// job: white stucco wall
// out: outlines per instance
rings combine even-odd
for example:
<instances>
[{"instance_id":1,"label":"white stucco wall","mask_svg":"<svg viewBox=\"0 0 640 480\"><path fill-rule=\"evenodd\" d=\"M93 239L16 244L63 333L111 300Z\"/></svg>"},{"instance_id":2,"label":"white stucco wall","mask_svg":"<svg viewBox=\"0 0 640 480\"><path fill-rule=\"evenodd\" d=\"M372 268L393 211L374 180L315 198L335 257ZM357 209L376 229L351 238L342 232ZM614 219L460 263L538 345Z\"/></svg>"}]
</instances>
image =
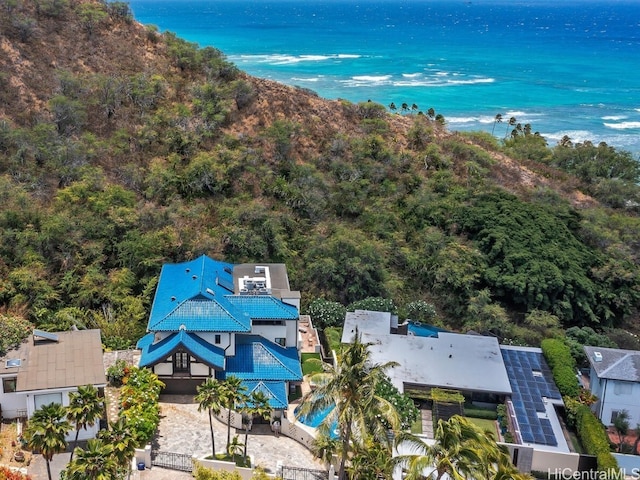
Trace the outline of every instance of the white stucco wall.
<instances>
[{"instance_id":1,"label":"white stucco wall","mask_svg":"<svg viewBox=\"0 0 640 480\"><path fill-rule=\"evenodd\" d=\"M171 375L173 372L173 367L172 363L167 362L165 363L161 363L154 365L153 369L155 374L158 375L162 376L167 375Z\"/></svg>"},{"instance_id":2,"label":"white stucco wall","mask_svg":"<svg viewBox=\"0 0 640 480\"><path fill-rule=\"evenodd\" d=\"M25 394L17 392L5 393L3 389L2 379L16 378L16 375L4 375L0 376L0 405L2 408L2 414L4 418L17 418L22 411L26 411L27 407L27 399Z\"/></svg>"},{"instance_id":3,"label":"white stucco wall","mask_svg":"<svg viewBox=\"0 0 640 480\"><path fill-rule=\"evenodd\" d=\"M626 410L629 414L629 423L632 427L640 423L640 384L632 382L627 382L616 380L603 380L603 389L598 396L600 404L600 418L603 423L608 426L612 425L612 412Z\"/></svg>"},{"instance_id":4,"label":"white stucco wall","mask_svg":"<svg viewBox=\"0 0 640 480\"><path fill-rule=\"evenodd\" d=\"M252 334L259 335L274 343L276 338L285 338L288 346L295 346L295 338L293 343L289 343L289 339L287 337L287 329L286 325L252 325Z\"/></svg>"}]
</instances>

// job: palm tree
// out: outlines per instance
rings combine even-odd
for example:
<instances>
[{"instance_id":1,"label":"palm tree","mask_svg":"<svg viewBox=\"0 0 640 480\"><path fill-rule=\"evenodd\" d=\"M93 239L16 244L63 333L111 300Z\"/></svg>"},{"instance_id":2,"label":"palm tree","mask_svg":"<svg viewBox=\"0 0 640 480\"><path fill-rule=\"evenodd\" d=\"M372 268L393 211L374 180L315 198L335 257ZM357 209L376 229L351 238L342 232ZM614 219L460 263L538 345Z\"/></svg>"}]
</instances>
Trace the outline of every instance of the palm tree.
<instances>
[{"instance_id":1,"label":"palm tree","mask_svg":"<svg viewBox=\"0 0 640 480\"><path fill-rule=\"evenodd\" d=\"M244 445L239 441L238 435L235 435L232 440L227 447L227 452L235 462L238 456L242 454Z\"/></svg>"},{"instance_id":2,"label":"palm tree","mask_svg":"<svg viewBox=\"0 0 640 480\"><path fill-rule=\"evenodd\" d=\"M396 111L397 109L397 107L393 101L389 106L389 109L392 111Z\"/></svg>"},{"instance_id":3,"label":"palm tree","mask_svg":"<svg viewBox=\"0 0 640 480\"><path fill-rule=\"evenodd\" d=\"M376 385L386 379L385 370L398 364L391 362L384 364L373 364L368 348L370 344L362 343L357 332L354 340L342 353L336 366L325 366L325 372L313 375L311 380L317 385L316 389L306 394L296 416L306 416L316 414L332 407L319 429L326 434L337 422L341 444L340 451L340 465L338 474L339 480L346 479L346 463L352 452L356 442L361 442L370 437L391 449L388 434L387 424L396 432L399 428L400 422L398 413L391 403L376 394Z\"/></svg>"},{"instance_id":4,"label":"palm tree","mask_svg":"<svg viewBox=\"0 0 640 480\"><path fill-rule=\"evenodd\" d=\"M427 116L432 120L434 119L436 114L434 108L432 107L430 107L427 112Z\"/></svg>"},{"instance_id":5,"label":"palm tree","mask_svg":"<svg viewBox=\"0 0 640 480\"><path fill-rule=\"evenodd\" d=\"M329 435L319 432L312 444L310 449L313 455L321 460L326 464L331 463L333 456L336 452L338 447L338 440L337 440Z\"/></svg>"},{"instance_id":6,"label":"palm tree","mask_svg":"<svg viewBox=\"0 0 640 480\"><path fill-rule=\"evenodd\" d=\"M138 444L135 432L124 417L120 417L116 422L110 422L108 430L101 430L98 436L105 443L111 445L113 449L113 454L119 467L128 470L135 453L135 449Z\"/></svg>"},{"instance_id":7,"label":"palm tree","mask_svg":"<svg viewBox=\"0 0 640 480\"><path fill-rule=\"evenodd\" d=\"M98 389L94 385L78 386L78 391L69 393L69 405L67 408L67 419L71 422L75 424L76 430L75 437L70 459L72 461L80 430L95 425L96 421L103 416L104 408L104 401L100 398Z\"/></svg>"},{"instance_id":8,"label":"palm tree","mask_svg":"<svg viewBox=\"0 0 640 480\"><path fill-rule=\"evenodd\" d=\"M222 394L223 402L228 410L227 429L227 448L228 450L231 440L230 434L231 428L231 413L237 404L242 402L245 398L247 389L242 385L242 381L238 378L232 375L231 374L223 383L223 390Z\"/></svg>"},{"instance_id":9,"label":"palm tree","mask_svg":"<svg viewBox=\"0 0 640 480\"><path fill-rule=\"evenodd\" d=\"M495 127L497 123L502 123L503 117L504 116L500 113L499 113L495 115L494 122L492 130L492 136L494 133Z\"/></svg>"},{"instance_id":10,"label":"palm tree","mask_svg":"<svg viewBox=\"0 0 640 480\"><path fill-rule=\"evenodd\" d=\"M409 107L407 103L405 102L403 102L401 106L402 113L403 112L407 112L409 109Z\"/></svg>"},{"instance_id":11,"label":"palm tree","mask_svg":"<svg viewBox=\"0 0 640 480\"><path fill-rule=\"evenodd\" d=\"M509 134L509 127L514 126L516 125L517 121L518 120L514 117L510 117L507 123L507 127L505 135L505 139Z\"/></svg>"},{"instance_id":12,"label":"palm tree","mask_svg":"<svg viewBox=\"0 0 640 480\"><path fill-rule=\"evenodd\" d=\"M88 440L87 449L77 448L77 455L75 459L69 463L66 473L66 480L111 480L117 477L118 463L114 454L114 449L112 445L106 444L101 440L97 439Z\"/></svg>"},{"instance_id":13,"label":"palm tree","mask_svg":"<svg viewBox=\"0 0 640 480\"><path fill-rule=\"evenodd\" d=\"M398 445L405 443L416 453L397 456L395 462L407 470L406 480L415 480L432 477L439 480L446 474L454 480L459 480L469 476L486 479L488 477L482 474L482 469L486 467L483 463L492 464L500 458L499 449L492 436L481 430L466 418L457 415L452 417L447 421L440 420L434 433L435 444L429 446L420 439L409 434L403 434L398 437Z\"/></svg>"},{"instance_id":14,"label":"palm tree","mask_svg":"<svg viewBox=\"0 0 640 480\"><path fill-rule=\"evenodd\" d=\"M417 104L413 103L411 106L411 110L414 112L418 110L419 108Z\"/></svg>"},{"instance_id":15,"label":"palm tree","mask_svg":"<svg viewBox=\"0 0 640 480\"><path fill-rule=\"evenodd\" d=\"M195 401L199 403L198 410L199 411L206 409L208 412L212 445L212 458L215 459L215 442L212 417L214 413L216 415L220 414L224 399L223 385L213 378L208 378L205 382L197 387L197 394L195 397Z\"/></svg>"},{"instance_id":16,"label":"palm tree","mask_svg":"<svg viewBox=\"0 0 640 480\"><path fill-rule=\"evenodd\" d=\"M67 448L66 436L72 428L69 422L65 419L66 415L65 409L59 403L52 403L42 407L34 413L30 421L26 432L27 444L31 449L40 451L46 462L48 478L52 480L50 462L55 454L62 452Z\"/></svg>"},{"instance_id":17,"label":"palm tree","mask_svg":"<svg viewBox=\"0 0 640 480\"><path fill-rule=\"evenodd\" d=\"M242 421L245 431L244 451L243 455L246 459L247 453L248 433L252 425L254 416L257 416L266 419L271 413L271 408L269 404L269 398L261 391L255 390L248 398L242 408Z\"/></svg>"}]
</instances>

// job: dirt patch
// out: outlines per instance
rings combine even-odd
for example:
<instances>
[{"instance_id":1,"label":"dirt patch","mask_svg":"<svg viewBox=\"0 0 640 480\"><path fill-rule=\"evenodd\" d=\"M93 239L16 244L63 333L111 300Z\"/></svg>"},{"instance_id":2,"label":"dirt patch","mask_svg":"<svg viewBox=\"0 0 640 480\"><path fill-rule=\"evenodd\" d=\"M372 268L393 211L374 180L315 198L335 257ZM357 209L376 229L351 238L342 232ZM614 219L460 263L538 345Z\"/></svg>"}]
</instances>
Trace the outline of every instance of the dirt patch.
<instances>
[{"instance_id":1,"label":"dirt patch","mask_svg":"<svg viewBox=\"0 0 640 480\"><path fill-rule=\"evenodd\" d=\"M31 463L32 456L31 452L22 448L18 438L18 432L17 421L5 421L0 426L0 464L11 467L22 468L27 466ZM24 460L20 461L16 460L16 452L23 452Z\"/></svg>"}]
</instances>

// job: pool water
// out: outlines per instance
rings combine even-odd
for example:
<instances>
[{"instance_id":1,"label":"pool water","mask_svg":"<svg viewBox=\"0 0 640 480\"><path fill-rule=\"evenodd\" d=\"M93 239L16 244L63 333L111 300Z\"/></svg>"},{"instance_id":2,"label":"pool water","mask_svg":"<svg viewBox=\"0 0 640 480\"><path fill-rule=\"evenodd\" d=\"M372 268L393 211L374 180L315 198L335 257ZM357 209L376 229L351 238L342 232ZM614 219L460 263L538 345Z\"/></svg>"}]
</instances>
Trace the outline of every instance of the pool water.
<instances>
[{"instance_id":1,"label":"pool water","mask_svg":"<svg viewBox=\"0 0 640 480\"><path fill-rule=\"evenodd\" d=\"M319 426L331 412L335 407L334 405L329 405L323 409L315 412L311 412L310 414L297 417L297 420L305 425L315 428L318 428ZM330 433L331 438L338 438L339 433L338 428L337 421L331 426L330 430L331 434ZM296 415L297 414L299 406L295 411Z\"/></svg>"},{"instance_id":2,"label":"pool water","mask_svg":"<svg viewBox=\"0 0 640 480\"><path fill-rule=\"evenodd\" d=\"M446 330L430 325L413 322L409 322L408 327L409 332L416 336L425 337L438 337L438 333L442 332L446 332Z\"/></svg>"}]
</instances>

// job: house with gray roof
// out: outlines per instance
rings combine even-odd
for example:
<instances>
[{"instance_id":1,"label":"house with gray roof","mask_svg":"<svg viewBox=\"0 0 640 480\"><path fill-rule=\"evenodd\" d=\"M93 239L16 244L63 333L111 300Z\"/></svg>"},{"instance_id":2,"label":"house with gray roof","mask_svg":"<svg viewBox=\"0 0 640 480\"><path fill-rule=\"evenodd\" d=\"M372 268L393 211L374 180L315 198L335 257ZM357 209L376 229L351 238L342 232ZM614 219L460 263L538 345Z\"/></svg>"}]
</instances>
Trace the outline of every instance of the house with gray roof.
<instances>
[{"instance_id":1,"label":"house with gray roof","mask_svg":"<svg viewBox=\"0 0 640 480\"><path fill-rule=\"evenodd\" d=\"M53 333L34 330L33 334L15 349L8 352L0 361L0 377L2 381L0 393L0 407L3 418L30 418L34 412L44 405L55 403L65 406L69 405L69 393L77 391L79 386L92 385L99 389L103 389L107 383L104 366L100 330L86 330L57 332ZM80 439L93 438L98 431L98 424L80 431Z\"/></svg>"},{"instance_id":2,"label":"house with gray roof","mask_svg":"<svg viewBox=\"0 0 640 480\"><path fill-rule=\"evenodd\" d=\"M137 344L141 351L140 366L151 368L166 385L165 393L195 393L196 387L208 378L224 379L231 375L240 378L249 392L259 390L266 394L273 409L285 409L288 403L287 396L290 384L302 381L299 353L298 328L300 293L290 290L286 267L282 264L249 264L235 265L215 260L203 255L197 259L177 264L165 264L162 268L147 327L148 332Z\"/></svg>"},{"instance_id":3,"label":"house with gray roof","mask_svg":"<svg viewBox=\"0 0 640 480\"><path fill-rule=\"evenodd\" d=\"M620 411L625 410L629 413L629 424L633 426L640 423L640 351L608 348L589 346L583 346L590 364L590 390L599 400L591 407L603 424L608 426L612 425Z\"/></svg>"}]
</instances>

